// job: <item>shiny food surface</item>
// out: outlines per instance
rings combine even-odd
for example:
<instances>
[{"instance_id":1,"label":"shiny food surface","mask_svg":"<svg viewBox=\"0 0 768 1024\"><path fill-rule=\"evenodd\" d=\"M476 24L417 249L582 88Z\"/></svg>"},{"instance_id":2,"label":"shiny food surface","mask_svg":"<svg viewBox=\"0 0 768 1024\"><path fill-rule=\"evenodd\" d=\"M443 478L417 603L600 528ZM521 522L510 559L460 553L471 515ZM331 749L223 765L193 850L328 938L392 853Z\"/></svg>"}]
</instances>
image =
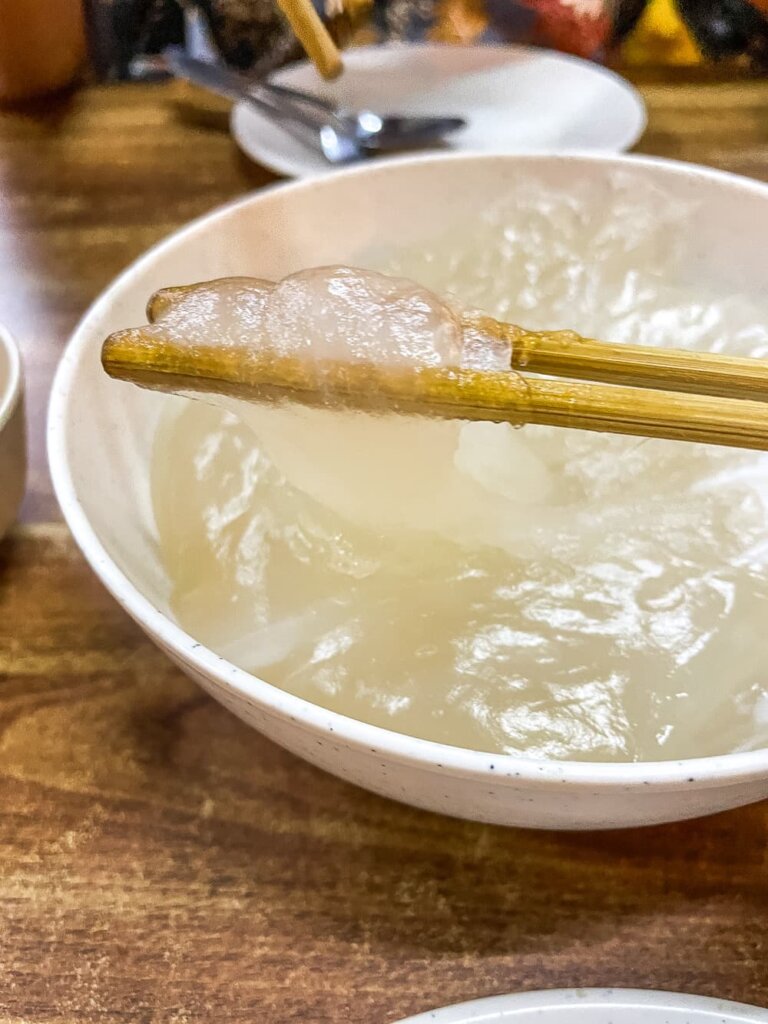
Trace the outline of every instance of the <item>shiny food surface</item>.
<instances>
[{"instance_id":1,"label":"shiny food surface","mask_svg":"<svg viewBox=\"0 0 768 1024\"><path fill-rule=\"evenodd\" d=\"M547 427L408 418L372 401L370 415L284 402L276 406L205 396L227 411L213 416L199 401L173 413L158 435L153 468L153 505L176 614L188 633L239 666L323 707L403 733L484 751L580 761L657 761L757 749L768 742L768 678L761 623L768 614L765 537L768 533L768 455ZM273 353L318 370L322 398L328 354L350 375L360 361L384 370L437 373L441 364L463 362L451 310L472 304L489 314L588 331L598 337L762 358L768 353L768 304L762 294L739 293L690 278L681 242L687 224L703 213L694 197L677 200L625 168L599 194L585 182L552 189L530 179L493 203L469 226L459 214L445 215L443 234L381 257L383 268L401 279L343 267L303 272L269 289L224 281L193 290L135 338L138 351L172 343L257 361ZM539 385L505 372L524 392Z\"/></svg>"}]
</instances>

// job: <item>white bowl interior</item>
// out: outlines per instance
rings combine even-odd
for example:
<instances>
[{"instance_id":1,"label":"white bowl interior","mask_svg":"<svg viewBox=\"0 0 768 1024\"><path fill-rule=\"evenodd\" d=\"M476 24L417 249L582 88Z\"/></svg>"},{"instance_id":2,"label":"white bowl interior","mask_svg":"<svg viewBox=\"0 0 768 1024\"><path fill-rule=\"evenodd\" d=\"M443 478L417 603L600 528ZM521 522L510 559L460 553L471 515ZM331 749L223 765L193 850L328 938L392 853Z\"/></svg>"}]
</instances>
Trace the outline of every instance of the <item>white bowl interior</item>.
<instances>
[{"instance_id":1,"label":"white bowl interior","mask_svg":"<svg viewBox=\"0 0 768 1024\"><path fill-rule=\"evenodd\" d=\"M158 608L167 613L167 581L157 558L155 531L148 490L148 467L157 420L169 399L106 378L99 363L100 343L111 330L143 322L146 299L158 287L230 275L252 275L276 279L307 266L341 262L360 263L379 246L422 244L444 228L453 210L465 217L484 208L488 198L503 195L533 177L548 187L566 189L585 178L610 201L614 163L586 158L446 159L436 168L434 161L410 161L362 175L351 174L271 191L228 207L186 229L152 251L116 282L81 325L72 357L78 359L77 388L69 397L66 454L73 482L83 512L106 551L134 586ZM698 283L705 295L708 284L748 291L765 285L763 238L754 225L765 222L768 206L765 195L720 176L706 176L649 162L638 164L632 173L661 182L671 196L695 201L706 214L691 221L684 242L685 280Z\"/></svg>"}]
</instances>

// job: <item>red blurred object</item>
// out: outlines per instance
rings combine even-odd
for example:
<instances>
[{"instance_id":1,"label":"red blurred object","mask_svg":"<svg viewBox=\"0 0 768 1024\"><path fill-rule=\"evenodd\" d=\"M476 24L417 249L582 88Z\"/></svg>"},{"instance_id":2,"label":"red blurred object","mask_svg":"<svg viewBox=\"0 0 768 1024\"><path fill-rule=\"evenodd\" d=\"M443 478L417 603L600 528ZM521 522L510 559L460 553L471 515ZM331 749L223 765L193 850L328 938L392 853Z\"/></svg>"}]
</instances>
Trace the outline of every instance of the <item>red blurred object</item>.
<instances>
[{"instance_id":1,"label":"red blurred object","mask_svg":"<svg viewBox=\"0 0 768 1024\"><path fill-rule=\"evenodd\" d=\"M610 0L517 0L521 6L528 8L536 14L537 20L534 30L536 43L584 57L593 57L600 54L611 36L612 28L612 16Z\"/></svg>"}]
</instances>

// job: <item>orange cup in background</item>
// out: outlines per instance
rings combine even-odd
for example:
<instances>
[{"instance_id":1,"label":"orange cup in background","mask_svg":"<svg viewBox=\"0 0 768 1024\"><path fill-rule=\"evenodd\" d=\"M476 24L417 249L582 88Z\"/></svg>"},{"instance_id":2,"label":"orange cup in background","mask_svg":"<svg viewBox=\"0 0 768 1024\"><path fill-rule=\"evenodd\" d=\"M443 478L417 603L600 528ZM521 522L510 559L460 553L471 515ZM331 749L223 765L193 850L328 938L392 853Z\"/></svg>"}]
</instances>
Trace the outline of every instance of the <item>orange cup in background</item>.
<instances>
[{"instance_id":1,"label":"orange cup in background","mask_svg":"<svg viewBox=\"0 0 768 1024\"><path fill-rule=\"evenodd\" d=\"M0 101L17 101L46 94L65 87L73 82L84 63L86 52L86 40L82 0L0 0Z\"/></svg>"}]
</instances>

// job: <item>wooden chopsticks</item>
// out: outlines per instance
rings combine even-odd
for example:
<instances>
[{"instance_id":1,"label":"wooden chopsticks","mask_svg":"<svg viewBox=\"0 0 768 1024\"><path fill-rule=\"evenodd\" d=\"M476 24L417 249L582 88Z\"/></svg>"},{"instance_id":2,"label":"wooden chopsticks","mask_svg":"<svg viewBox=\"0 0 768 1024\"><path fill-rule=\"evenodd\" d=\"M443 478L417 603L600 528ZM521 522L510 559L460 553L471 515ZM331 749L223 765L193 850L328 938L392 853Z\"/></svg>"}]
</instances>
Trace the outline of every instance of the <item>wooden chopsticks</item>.
<instances>
[{"instance_id":1,"label":"wooden chopsticks","mask_svg":"<svg viewBox=\"0 0 768 1024\"><path fill-rule=\"evenodd\" d=\"M511 366L519 371L642 388L650 388L735 399L768 400L768 360L735 357L694 351L607 343L585 338L571 331L533 332L483 316L464 318L465 326L472 327L509 342L512 350Z\"/></svg>"},{"instance_id":2,"label":"wooden chopsticks","mask_svg":"<svg viewBox=\"0 0 768 1024\"><path fill-rule=\"evenodd\" d=\"M337 47L317 12L311 0L278 0L278 4L311 61L324 79L331 80L339 76L343 69L342 58Z\"/></svg>"},{"instance_id":3,"label":"wooden chopsticks","mask_svg":"<svg viewBox=\"0 0 768 1024\"><path fill-rule=\"evenodd\" d=\"M672 381L686 386L678 391L657 389L666 379L662 364L642 372L639 354L657 350L634 349L637 368L626 371L634 382L652 380L654 385L632 386L542 379L513 372L493 372L446 368L410 368L304 360L253 349L223 349L216 345L176 344L158 338L139 328L115 333L104 343L102 365L111 376L150 388L168 391L220 393L258 402L297 402L306 406L367 411L388 411L443 418L546 425L655 438L691 441L768 451L768 403L754 400L756 396L768 397L766 365L759 360L736 360L740 374L750 365L763 386L749 386L749 399L738 398L730 357L712 356L706 360L706 383L716 388L730 387L730 397L679 392L692 390L697 354L667 352L668 357L683 357L685 372ZM542 365L550 375L565 369L574 377L572 354L559 361L554 343L540 346L529 353L526 369ZM585 342L603 349L604 376L617 382L622 377L621 347ZM564 353L580 343L569 336Z\"/></svg>"}]
</instances>

